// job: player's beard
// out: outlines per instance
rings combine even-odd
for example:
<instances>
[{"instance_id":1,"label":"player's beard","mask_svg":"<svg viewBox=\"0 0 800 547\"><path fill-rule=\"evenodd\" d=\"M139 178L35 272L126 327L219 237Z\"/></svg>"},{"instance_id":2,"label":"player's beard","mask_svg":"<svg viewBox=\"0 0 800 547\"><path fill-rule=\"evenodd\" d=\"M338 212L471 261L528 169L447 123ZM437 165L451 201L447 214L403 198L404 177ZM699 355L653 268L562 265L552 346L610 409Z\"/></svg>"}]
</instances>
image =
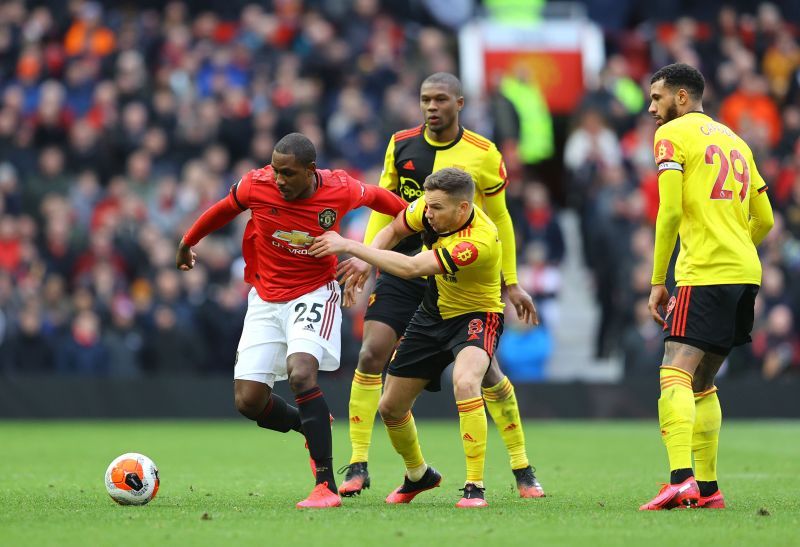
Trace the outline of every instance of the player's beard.
<instances>
[{"instance_id":1,"label":"player's beard","mask_svg":"<svg viewBox=\"0 0 800 547\"><path fill-rule=\"evenodd\" d=\"M673 103L668 109L664 118L664 124L675 119L678 117L678 107L677 103Z\"/></svg>"}]
</instances>

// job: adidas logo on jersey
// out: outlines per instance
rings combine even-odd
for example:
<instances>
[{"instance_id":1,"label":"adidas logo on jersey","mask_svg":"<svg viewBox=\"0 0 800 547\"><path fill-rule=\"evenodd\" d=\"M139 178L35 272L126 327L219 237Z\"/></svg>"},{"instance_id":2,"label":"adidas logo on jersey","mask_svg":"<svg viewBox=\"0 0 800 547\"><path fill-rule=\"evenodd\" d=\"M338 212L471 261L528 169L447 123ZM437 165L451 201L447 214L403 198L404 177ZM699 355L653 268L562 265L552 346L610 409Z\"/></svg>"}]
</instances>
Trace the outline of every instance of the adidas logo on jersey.
<instances>
[{"instance_id":1,"label":"adidas logo on jersey","mask_svg":"<svg viewBox=\"0 0 800 547\"><path fill-rule=\"evenodd\" d=\"M513 423L510 424L504 428L504 432L511 431L512 431L518 428L517 424Z\"/></svg>"},{"instance_id":2,"label":"adidas logo on jersey","mask_svg":"<svg viewBox=\"0 0 800 547\"><path fill-rule=\"evenodd\" d=\"M462 436L465 441L472 442L476 442L474 438L468 433L466 433Z\"/></svg>"},{"instance_id":3,"label":"adidas logo on jersey","mask_svg":"<svg viewBox=\"0 0 800 547\"><path fill-rule=\"evenodd\" d=\"M303 330L307 331L316 332L312 323L307 323Z\"/></svg>"},{"instance_id":4,"label":"adidas logo on jersey","mask_svg":"<svg viewBox=\"0 0 800 547\"><path fill-rule=\"evenodd\" d=\"M352 423L357 424L362 423L363 420L358 416L352 416L350 420Z\"/></svg>"},{"instance_id":5,"label":"adidas logo on jersey","mask_svg":"<svg viewBox=\"0 0 800 547\"><path fill-rule=\"evenodd\" d=\"M403 164L402 168L408 170L415 170L415 168L414 164L412 160L409 160Z\"/></svg>"}]
</instances>

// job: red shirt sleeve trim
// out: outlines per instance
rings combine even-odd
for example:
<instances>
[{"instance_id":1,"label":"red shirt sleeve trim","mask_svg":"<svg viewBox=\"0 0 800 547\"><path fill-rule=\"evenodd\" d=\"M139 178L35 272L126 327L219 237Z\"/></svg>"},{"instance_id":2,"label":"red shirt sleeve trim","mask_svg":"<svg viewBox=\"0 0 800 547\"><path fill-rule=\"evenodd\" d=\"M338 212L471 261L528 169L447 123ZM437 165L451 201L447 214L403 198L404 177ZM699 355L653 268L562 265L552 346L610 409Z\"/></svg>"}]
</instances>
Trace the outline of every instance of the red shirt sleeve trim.
<instances>
[{"instance_id":1,"label":"red shirt sleeve trim","mask_svg":"<svg viewBox=\"0 0 800 547\"><path fill-rule=\"evenodd\" d=\"M437 261L442 271L442 273L448 273L448 272L439 254L439 249L437 249L433 251Z\"/></svg>"}]
</instances>

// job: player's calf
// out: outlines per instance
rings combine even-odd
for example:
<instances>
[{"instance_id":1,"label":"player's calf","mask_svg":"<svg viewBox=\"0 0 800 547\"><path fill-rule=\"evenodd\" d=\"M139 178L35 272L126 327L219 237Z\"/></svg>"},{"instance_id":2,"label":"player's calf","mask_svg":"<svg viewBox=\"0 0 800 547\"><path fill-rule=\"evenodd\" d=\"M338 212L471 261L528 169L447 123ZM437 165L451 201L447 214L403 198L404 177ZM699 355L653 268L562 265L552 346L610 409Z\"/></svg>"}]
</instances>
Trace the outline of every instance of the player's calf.
<instances>
[{"instance_id":1,"label":"player's calf","mask_svg":"<svg viewBox=\"0 0 800 547\"><path fill-rule=\"evenodd\" d=\"M276 394L272 393L270 387L259 382L243 380L235 380L235 406L242 415L256 422L260 427L284 433L293 430L301 433L301 424L298 410L290 405L282 398Z\"/></svg>"}]
</instances>

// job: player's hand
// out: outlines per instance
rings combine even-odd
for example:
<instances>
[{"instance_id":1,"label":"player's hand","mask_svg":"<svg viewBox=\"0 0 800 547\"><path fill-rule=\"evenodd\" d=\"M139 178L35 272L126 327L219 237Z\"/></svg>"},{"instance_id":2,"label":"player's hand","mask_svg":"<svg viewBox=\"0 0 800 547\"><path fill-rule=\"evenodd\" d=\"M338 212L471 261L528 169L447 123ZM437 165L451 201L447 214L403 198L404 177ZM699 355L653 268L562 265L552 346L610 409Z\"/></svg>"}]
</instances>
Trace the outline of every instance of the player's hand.
<instances>
[{"instance_id":1,"label":"player's hand","mask_svg":"<svg viewBox=\"0 0 800 547\"><path fill-rule=\"evenodd\" d=\"M308 254L317 257L323 257L345 253L347 248L348 240L342 237L336 231L327 231L319 236L315 237L314 243L309 248Z\"/></svg>"},{"instance_id":2,"label":"player's hand","mask_svg":"<svg viewBox=\"0 0 800 547\"><path fill-rule=\"evenodd\" d=\"M667 312L667 307L669 300L669 292L664 284L652 286L648 304L648 308L655 322L659 324L662 328L666 326L666 323L664 317ZM659 312L659 307L664 315L663 317Z\"/></svg>"},{"instance_id":3,"label":"player's hand","mask_svg":"<svg viewBox=\"0 0 800 547\"><path fill-rule=\"evenodd\" d=\"M187 271L193 268L196 262L197 255L182 239L179 244L177 253L176 254L176 267L180 270Z\"/></svg>"},{"instance_id":4,"label":"player's hand","mask_svg":"<svg viewBox=\"0 0 800 547\"><path fill-rule=\"evenodd\" d=\"M364 261L354 257L341 262L337 266L337 277L340 277L340 285L351 286L359 293L363 290L364 285L369 278L372 270L372 266Z\"/></svg>"},{"instance_id":5,"label":"player's hand","mask_svg":"<svg viewBox=\"0 0 800 547\"><path fill-rule=\"evenodd\" d=\"M538 314L532 299L528 293L517 284L507 285L507 293L508 297L515 309L519 319L526 323L535 325L539 324Z\"/></svg>"},{"instance_id":6,"label":"player's hand","mask_svg":"<svg viewBox=\"0 0 800 547\"><path fill-rule=\"evenodd\" d=\"M356 304L358 295L362 291L359 289L357 289L355 284L351 282L344 285L342 307L347 308L351 307Z\"/></svg>"}]
</instances>

